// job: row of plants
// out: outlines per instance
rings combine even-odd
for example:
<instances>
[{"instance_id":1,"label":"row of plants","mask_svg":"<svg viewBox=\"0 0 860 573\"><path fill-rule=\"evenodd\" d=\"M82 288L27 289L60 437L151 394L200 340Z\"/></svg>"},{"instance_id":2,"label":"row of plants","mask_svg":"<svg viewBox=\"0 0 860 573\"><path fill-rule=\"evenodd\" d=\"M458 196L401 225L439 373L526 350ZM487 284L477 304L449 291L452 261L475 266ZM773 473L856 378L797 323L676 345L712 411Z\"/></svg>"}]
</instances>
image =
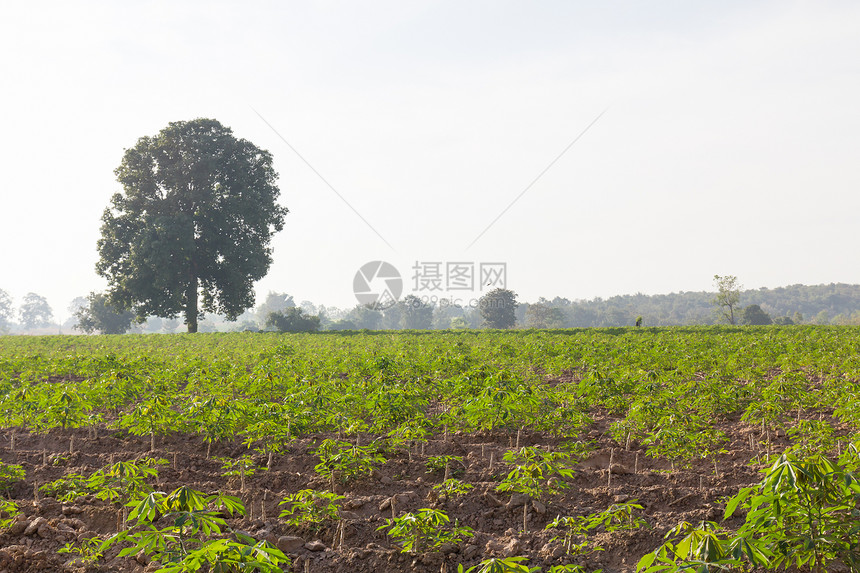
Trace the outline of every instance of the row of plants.
<instances>
[{"instance_id":1,"label":"row of plants","mask_svg":"<svg viewBox=\"0 0 860 573\"><path fill-rule=\"evenodd\" d=\"M343 439L358 440L362 434L386 434L407 444L448 432L514 432L529 430L575 438L596 409L607 409L615 419L611 434L620 445L647 444L650 454L680 466L721 453L726 439L716 425L736 418L760 428L760 442L765 450L777 433L793 430L805 435L810 428L795 429L810 416L823 413L856 432L860 417L855 333L849 329L797 328L727 330L723 328L640 330L611 334L598 331L486 333L484 337L463 333L333 336L208 335L202 338L144 336L76 340L73 353L50 337L23 343L11 336L0 341L0 426L38 432L84 427L120 429L134 435L149 436L153 450L158 438L178 432L196 434L209 444L240 439L265 454L277 455L292 439L318 432L337 432ZM132 338L142 344L133 354L128 344Z\"/></svg>"}]
</instances>

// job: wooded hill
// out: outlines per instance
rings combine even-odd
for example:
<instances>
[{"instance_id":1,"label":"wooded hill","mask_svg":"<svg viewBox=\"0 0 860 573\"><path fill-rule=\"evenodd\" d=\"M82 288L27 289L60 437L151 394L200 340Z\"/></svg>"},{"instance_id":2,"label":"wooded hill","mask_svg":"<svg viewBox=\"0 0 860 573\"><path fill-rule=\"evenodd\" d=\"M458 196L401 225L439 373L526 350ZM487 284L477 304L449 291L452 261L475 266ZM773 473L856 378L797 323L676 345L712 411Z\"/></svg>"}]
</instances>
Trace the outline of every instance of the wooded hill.
<instances>
[{"instance_id":1,"label":"wooded hill","mask_svg":"<svg viewBox=\"0 0 860 573\"><path fill-rule=\"evenodd\" d=\"M640 294L615 296L606 299L598 298L590 300L572 301L558 297L551 300L541 299L536 303L559 309L561 313L559 327L629 326L634 324L638 316L642 316L644 326L711 324L721 321L713 303L715 292L679 292L662 295L648 295ZM789 317L794 323L815 324L860 324L860 285L838 284L809 286L801 285L741 291L739 310L750 305L758 305L775 320L781 317ZM523 304L518 310L518 324L528 326L528 304Z\"/></svg>"}]
</instances>

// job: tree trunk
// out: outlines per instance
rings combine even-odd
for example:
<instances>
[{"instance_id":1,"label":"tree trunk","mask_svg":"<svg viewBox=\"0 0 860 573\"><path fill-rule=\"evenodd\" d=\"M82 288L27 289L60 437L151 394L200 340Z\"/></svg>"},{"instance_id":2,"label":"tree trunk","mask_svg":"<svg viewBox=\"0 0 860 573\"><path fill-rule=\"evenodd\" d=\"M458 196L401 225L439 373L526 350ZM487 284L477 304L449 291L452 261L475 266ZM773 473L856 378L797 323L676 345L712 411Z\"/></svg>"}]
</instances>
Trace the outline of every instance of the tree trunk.
<instances>
[{"instance_id":1,"label":"tree trunk","mask_svg":"<svg viewBox=\"0 0 860 573\"><path fill-rule=\"evenodd\" d=\"M196 333L198 330L198 279L195 272L191 277L186 294L186 310L185 310L187 329L188 333Z\"/></svg>"}]
</instances>

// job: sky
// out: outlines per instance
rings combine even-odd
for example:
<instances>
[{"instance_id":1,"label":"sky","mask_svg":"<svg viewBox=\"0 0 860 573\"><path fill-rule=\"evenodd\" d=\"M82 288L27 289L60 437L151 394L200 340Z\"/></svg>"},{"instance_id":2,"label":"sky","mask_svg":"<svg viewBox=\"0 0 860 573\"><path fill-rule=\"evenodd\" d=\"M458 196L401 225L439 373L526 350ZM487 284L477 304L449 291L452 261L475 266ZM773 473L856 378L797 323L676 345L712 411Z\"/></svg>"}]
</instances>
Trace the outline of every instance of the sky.
<instances>
[{"instance_id":1,"label":"sky","mask_svg":"<svg viewBox=\"0 0 860 573\"><path fill-rule=\"evenodd\" d=\"M108 286L94 271L102 213L114 193L123 191L113 175L125 149L176 121L212 117L273 155L283 204L291 211L273 242L274 262L267 276L257 283L258 303L270 291L290 293L296 299L351 308L355 273L370 260L390 262L402 276L404 293L469 300L488 288L477 276L474 291L439 290L415 282L431 262L446 265L505 263L505 285L526 301L559 296L574 300L623 294L713 290L713 274L733 274L748 288L860 281L856 216L860 206L860 3L849 1L534 1L414 1L348 2L42 2L6 4L0 24L0 103L4 125L0 146L0 285L18 305L29 291L47 297L57 319L66 319L71 299Z\"/></svg>"}]
</instances>

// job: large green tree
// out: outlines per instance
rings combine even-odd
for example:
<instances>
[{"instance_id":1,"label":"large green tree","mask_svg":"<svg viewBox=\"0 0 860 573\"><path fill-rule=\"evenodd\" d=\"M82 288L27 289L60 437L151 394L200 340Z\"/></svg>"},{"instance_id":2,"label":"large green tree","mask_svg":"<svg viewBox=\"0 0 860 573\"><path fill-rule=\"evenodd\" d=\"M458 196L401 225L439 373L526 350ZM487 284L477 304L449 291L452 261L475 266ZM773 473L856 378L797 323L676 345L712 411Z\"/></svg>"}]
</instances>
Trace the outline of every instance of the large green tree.
<instances>
[{"instance_id":1,"label":"large green tree","mask_svg":"<svg viewBox=\"0 0 860 573\"><path fill-rule=\"evenodd\" d=\"M246 140L236 138L230 129L211 119L174 122L153 137L143 137L126 153L115 173L124 191L114 195L103 216L96 271L109 280L108 304L118 309L132 309L140 320L149 315L172 318L184 313L188 332L196 332L201 310L222 314L232 320L254 304L253 283L266 275L272 261L271 239L274 233L282 229L287 209L277 204L279 193L271 155Z\"/></svg>"}]
</instances>

